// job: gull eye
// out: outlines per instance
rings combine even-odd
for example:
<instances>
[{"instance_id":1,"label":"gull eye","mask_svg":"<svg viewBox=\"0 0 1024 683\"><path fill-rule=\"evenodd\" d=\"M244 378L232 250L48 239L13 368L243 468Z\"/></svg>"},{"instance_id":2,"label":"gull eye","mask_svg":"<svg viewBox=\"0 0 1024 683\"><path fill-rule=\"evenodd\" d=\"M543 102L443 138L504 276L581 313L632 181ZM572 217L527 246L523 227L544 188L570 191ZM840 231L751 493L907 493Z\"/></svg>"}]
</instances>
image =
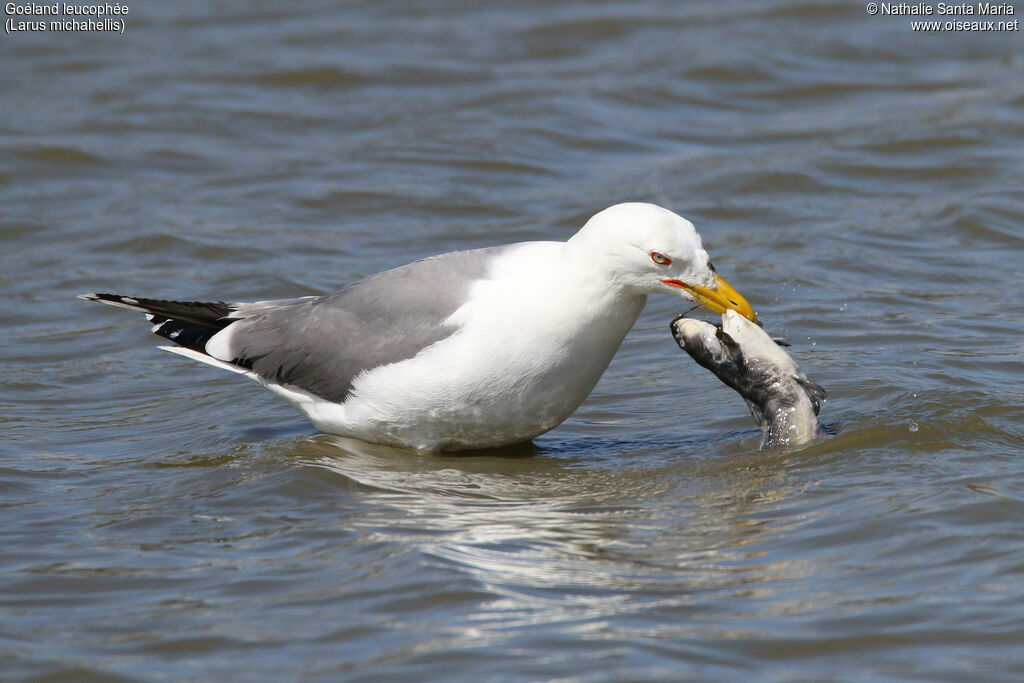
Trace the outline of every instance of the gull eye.
<instances>
[{"instance_id":1,"label":"gull eye","mask_svg":"<svg viewBox=\"0 0 1024 683\"><path fill-rule=\"evenodd\" d=\"M662 265L668 265L672 262L670 258L661 253L657 251L651 251L650 254L651 259L657 264Z\"/></svg>"}]
</instances>

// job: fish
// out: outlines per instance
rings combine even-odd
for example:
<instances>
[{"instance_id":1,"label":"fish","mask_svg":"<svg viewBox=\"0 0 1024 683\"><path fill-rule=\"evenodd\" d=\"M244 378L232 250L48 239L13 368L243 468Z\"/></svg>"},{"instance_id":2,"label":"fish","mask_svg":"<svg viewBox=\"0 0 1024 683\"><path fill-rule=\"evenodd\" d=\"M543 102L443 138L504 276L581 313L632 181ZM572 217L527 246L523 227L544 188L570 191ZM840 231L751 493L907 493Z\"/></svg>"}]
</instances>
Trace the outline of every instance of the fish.
<instances>
[{"instance_id":1,"label":"fish","mask_svg":"<svg viewBox=\"0 0 1024 683\"><path fill-rule=\"evenodd\" d=\"M698 363L743 397L762 430L763 435L761 449L798 447L812 441L822 433L818 419L821 403L827 399L827 392L820 386L810 381L780 344L756 324L728 309L722 316L721 325L716 325L681 314L671 322L671 331L678 345Z\"/></svg>"}]
</instances>

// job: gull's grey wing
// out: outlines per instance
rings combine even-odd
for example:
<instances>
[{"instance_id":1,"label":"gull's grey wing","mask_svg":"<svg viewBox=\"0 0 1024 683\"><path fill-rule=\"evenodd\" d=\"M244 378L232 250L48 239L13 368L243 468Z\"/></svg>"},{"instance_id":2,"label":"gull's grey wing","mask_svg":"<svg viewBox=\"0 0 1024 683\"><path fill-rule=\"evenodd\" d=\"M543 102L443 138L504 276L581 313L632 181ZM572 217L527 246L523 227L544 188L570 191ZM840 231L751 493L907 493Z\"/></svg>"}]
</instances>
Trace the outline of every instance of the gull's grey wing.
<instances>
[{"instance_id":1,"label":"gull's grey wing","mask_svg":"<svg viewBox=\"0 0 1024 683\"><path fill-rule=\"evenodd\" d=\"M222 339L213 339L206 351L217 358L246 367L266 380L298 387L327 400L342 402L349 394L354 378L365 370L411 358L427 347L457 331L443 322L463 304L473 283L486 277L490 261L514 245L445 253L366 278L327 296L234 305L231 317L239 319L224 330Z\"/></svg>"}]
</instances>

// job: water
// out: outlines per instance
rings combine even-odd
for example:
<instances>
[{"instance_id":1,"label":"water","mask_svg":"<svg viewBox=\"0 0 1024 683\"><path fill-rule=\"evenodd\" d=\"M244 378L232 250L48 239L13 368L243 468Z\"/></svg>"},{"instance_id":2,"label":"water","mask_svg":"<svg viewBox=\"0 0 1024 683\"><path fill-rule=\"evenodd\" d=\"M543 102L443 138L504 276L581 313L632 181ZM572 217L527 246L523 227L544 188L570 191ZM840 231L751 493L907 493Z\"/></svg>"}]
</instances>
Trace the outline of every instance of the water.
<instances>
[{"instance_id":1,"label":"water","mask_svg":"<svg viewBox=\"0 0 1024 683\"><path fill-rule=\"evenodd\" d=\"M1 320L0 669L13 680L531 680L1013 678L1024 677L1024 463L1022 248L1024 244L1024 47L1019 32L913 33L908 17L868 16L861 3L776 1L685 5L673 2L522 3L481 9L477 3L129 3L125 34L17 34L0 38ZM720 272L753 302L772 334L786 334L801 368L831 392L821 416L835 435L795 452L758 452L759 433L740 399L676 349L667 328L680 302L655 297L589 401L531 453L461 457L408 453L322 435L259 387L158 351L138 317L73 299L84 291L237 300L312 294L427 254L518 240L565 238L598 209L624 199L666 204L695 221Z\"/></svg>"}]
</instances>

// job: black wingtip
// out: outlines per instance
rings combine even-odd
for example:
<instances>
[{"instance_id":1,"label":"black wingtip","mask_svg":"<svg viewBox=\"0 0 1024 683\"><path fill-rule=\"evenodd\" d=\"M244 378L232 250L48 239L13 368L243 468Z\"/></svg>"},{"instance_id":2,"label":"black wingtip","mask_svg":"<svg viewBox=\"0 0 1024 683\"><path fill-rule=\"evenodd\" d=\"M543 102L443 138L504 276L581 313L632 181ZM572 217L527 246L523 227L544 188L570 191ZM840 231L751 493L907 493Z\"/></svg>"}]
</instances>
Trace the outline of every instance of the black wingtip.
<instances>
[{"instance_id":1,"label":"black wingtip","mask_svg":"<svg viewBox=\"0 0 1024 683\"><path fill-rule=\"evenodd\" d=\"M94 301L122 308L148 313L149 309L145 306L144 302L136 298L108 293L87 293L79 295L77 298L85 300Z\"/></svg>"},{"instance_id":2,"label":"black wingtip","mask_svg":"<svg viewBox=\"0 0 1024 683\"><path fill-rule=\"evenodd\" d=\"M131 297L124 296L107 293L85 293L77 296L79 299L109 303L128 303L136 301Z\"/></svg>"}]
</instances>

